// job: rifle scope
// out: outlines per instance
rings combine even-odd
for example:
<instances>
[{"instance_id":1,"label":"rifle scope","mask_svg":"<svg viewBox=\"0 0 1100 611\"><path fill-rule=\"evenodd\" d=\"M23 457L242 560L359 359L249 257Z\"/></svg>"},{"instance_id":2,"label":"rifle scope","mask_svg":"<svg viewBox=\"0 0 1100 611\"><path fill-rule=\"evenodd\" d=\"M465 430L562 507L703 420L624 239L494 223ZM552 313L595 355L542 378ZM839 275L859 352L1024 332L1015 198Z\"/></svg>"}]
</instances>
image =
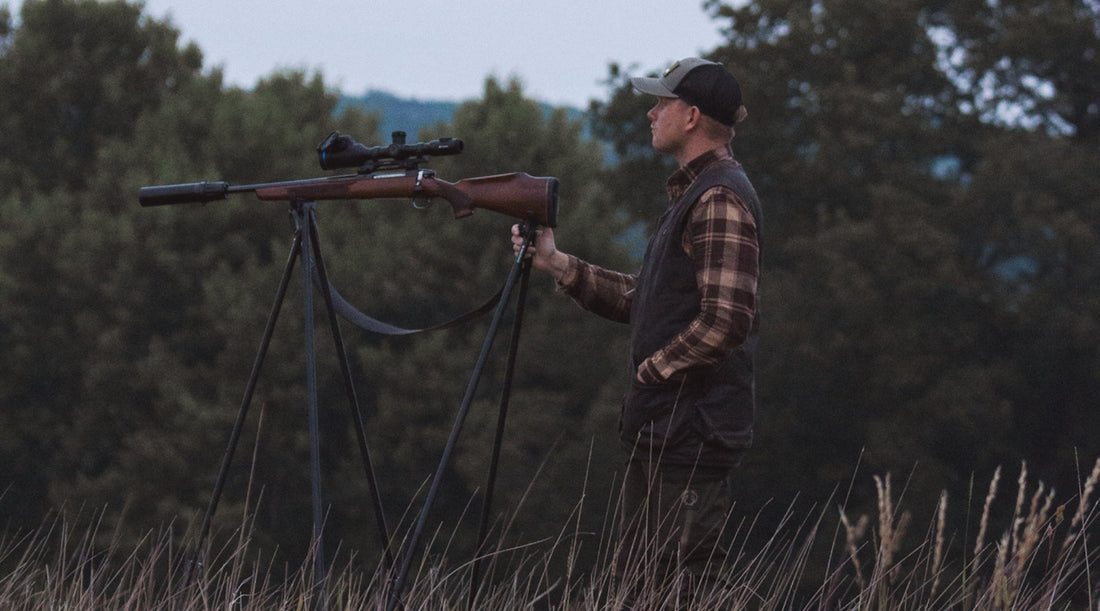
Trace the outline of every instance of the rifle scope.
<instances>
[{"instance_id":1,"label":"rifle scope","mask_svg":"<svg viewBox=\"0 0 1100 611\"><path fill-rule=\"evenodd\" d=\"M428 155L454 155L462 152L463 146L462 140L453 138L443 138L424 143L405 144L406 136L405 132L398 131L392 133L392 145L368 147L347 136L333 131L317 148L321 168L326 170L362 166L372 162L401 161L411 159L423 160Z\"/></svg>"}]
</instances>

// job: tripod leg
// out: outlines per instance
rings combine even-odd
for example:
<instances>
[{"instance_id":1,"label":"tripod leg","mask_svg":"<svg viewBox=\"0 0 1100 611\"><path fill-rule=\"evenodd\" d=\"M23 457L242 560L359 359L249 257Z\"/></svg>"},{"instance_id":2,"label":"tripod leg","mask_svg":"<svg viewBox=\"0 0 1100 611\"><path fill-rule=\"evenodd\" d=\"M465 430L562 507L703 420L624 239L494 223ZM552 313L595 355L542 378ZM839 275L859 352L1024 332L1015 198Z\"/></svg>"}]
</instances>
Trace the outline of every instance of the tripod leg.
<instances>
[{"instance_id":1,"label":"tripod leg","mask_svg":"<svg viewBox=\"0 0 1100 611\"><path fill-rule=\"evenodd\" d=\"M328 280L326 267L322 256L315 218L309 227L312 240L313 253L316 259L315 264L326 305L334 342L342 373L353 419L364 470L370 487L385 564L387 571L392 569L394 560L390 545L389 531L386 522L378 484L373 467L366 439L364 423L352 378L346 349L343 340L333 302L331 287Z\"/></svg>"},{"instance_id":2,"label":"tripod leg","mask_svg":"<svg viewBox=\"0 0 1100 611\"><path fill-rule=\"evenodd\" d=\"M270 343L300 249L303 234L300 230L295 233L292 247L284 271L260 344L237 416L228 443L214 488L204 517L195 551L196 556L204 553L202 549L204 545L226 481L230 465L242 432L243 426Z\"/></svg>"},{"instance_id":3,"label":"tripod leg","mask_svg":"<svg viewBox=\"0 0 1100 611\"><path fill-rule=\"evenodd\" d=\"M475 556L472 565L470 590L468 600L468 609L475 609L479 585L482 548L487 536L503 439L520 336L530 274L530 260L523 259L521 276L514 321L499 407L498 420L483 502ZM534 240L533 235L527 238L528 242ZM534 231L533 225L527 231Z\"/></svg>"},{"instance_id":4,"label":"tripod leg","mask_svg":"<svg viewBox=\"0 0 1100 611\"><path fill-rule=\"evenodd\" d=\"M322 585L325 577L325 562L323 546L323 513L321 487L320 448L320 431L317 394L317 380L312 278L313 274L313 260L310 254L311 246L310 226L313 222L313 202L295 202L292 207L298 232L303 236L300 242L300 255L302 259L304 327L308 413L310 440L310 463L312 507L314 568L314 585Z\"/></svg>"},{"instance_id":5,"label":"tripod leg","mask_svg":"<svg viewBox=\"0 0 1100 611\"><path fill-rule=\"evenodd\" d=\"M401 592L416 548L435 498L473 400L484 367L509 299L511 291L523 265L532 234L528 233L505 283L472 375L432 482L412 534L403 551L399 571L394 580L394 585L390 593L387 609L391 611L400 603Z\"/></svg>"}]
</instances>

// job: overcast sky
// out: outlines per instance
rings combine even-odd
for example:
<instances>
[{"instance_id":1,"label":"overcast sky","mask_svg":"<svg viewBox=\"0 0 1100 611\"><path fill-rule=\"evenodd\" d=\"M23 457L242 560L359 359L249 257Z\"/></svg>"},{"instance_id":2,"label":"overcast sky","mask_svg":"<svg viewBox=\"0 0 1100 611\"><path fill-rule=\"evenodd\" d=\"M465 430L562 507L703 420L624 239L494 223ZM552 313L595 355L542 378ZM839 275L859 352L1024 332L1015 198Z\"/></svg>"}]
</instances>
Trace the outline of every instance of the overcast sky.
<instances>
[{"instance_id":1,"label":"overcast sky","mask_svg":"<svg viewBox=\"0 0 1100 611\"><path fill-rule=\"evenodd\" d=\"M276 69L291 68L322 71L326 83L354 96L373 88L420 99L461 100L480 97L486 76L521 78L526 96L548 102L584 107L591 98L604 98L605 90L600 84L612 60L626 66L636 64L641 72L659 70L678 59L710 51L720 44L720 23L707 17L700 0L293 0L146 0L146 13L158 19L169 18L182 33L182 41L195 41L204 53L204 66L221 66L229 83L247 88ZM4 0L15 14L22 0Z\"/></svg>"}]
</instances>

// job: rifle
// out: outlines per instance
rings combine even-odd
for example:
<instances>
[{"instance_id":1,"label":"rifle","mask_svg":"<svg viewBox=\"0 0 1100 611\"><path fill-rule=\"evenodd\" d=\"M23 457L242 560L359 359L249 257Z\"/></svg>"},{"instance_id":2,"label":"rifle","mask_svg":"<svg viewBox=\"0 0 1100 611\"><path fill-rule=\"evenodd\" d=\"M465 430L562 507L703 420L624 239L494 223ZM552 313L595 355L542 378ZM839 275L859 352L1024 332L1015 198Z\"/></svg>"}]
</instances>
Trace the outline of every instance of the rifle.
<instances>
[{"instance_id":1,"label":"rifle","mask_svg":"<svg viewBox=\"0 0 1100 611\"><path fill-rule=\"evenodd\" d=\"M179 184L142 187L139 193L140 204L145 207L188 203L205 203L225 199L231 194L253 192L258 199L269 201L307 201L409 197L415 200L442 198L449 202L456 219L471 216L476 208L482 208L546 227L555 227L558 203L558 180L553 177L533 177L526 173L511 173L463 179L452 183L437 179L433 171L420 168L429 155L452 155L462 151L463 141L446 137L426 143L405 144L404 132L394 132L392 145L368 147L334 131L317 148L322 169L333 169L360 166L358 173L287 181L235 186L223 181L207 181Z\"/></svg>"}]
</instances>

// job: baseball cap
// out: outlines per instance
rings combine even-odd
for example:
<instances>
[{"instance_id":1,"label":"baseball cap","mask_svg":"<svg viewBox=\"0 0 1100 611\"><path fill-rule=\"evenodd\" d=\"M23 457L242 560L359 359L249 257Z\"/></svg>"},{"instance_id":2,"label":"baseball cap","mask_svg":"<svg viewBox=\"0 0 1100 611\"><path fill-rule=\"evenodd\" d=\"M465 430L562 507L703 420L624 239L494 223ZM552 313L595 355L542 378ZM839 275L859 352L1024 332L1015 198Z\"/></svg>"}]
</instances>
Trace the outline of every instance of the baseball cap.
<instances>
[{"instance_id":1,"label":"baseball cap","mask_svg":"<svg viewBox=\"0 0 1100 611\"><path fill-rule=\"evenodd\" d=\"M738 120L738 112L742 105L741 87L735 77L721 64L698 58L687 58L674 63L659 78L645 77L636 77L631 79L631 84L640 92L661 97L681 98L690 105L698 107L701 112L727 126L733 126Z\"/></svg>"}]
</instances>

